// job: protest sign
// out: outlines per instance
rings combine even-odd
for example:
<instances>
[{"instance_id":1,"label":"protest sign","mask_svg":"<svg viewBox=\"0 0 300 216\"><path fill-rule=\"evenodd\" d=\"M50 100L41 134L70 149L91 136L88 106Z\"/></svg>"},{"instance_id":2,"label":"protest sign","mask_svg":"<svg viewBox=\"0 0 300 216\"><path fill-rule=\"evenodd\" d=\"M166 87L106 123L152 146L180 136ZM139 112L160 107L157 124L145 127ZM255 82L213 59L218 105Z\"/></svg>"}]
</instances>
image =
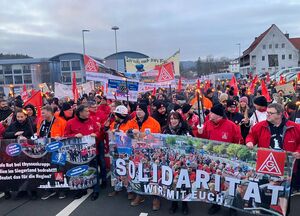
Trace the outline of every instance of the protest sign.
<instances>
[{"instance_id":1,"label":"protest sign","mask_svg":"<svg viewBox=\"0 0 300 216\"><path fill-rule=\"evenodd\" d=\"M36 140L0 140L0 191L6 191L33 190L38 188L43 189L68 189L72 190L85 189L94 185L97 181L96 177L97 169L96 164L94 161L96 154L95 137L86 136L81 138L69 138L56 141L49 139L43 138Z\"/></svg>"},{"instance_id":2,"label":"protest sign","mask_svg":"<svg viewBox=\"0 0 300 216\"><path fill-rule=\"evenodd\" d=\"M166 59L148 58L133 58L125 57L125 61L126 69L127 72L136 72L137 70L136 66L139 65L143 65L143 70L145 71L149 71L155 68L156 65L160 65L166 63L173 62L174 66L175 75L178 76L180 75L179 64L179 59L180 51L178 51L173 54L173 55Z\"/></svg>"},{"instance_id":3,"label":"protest sign","mask_svg":"<svg viewBox=\"0 0 300 216\"><path fill-rule=\"evenodd\" d=\"M282 91L283 91L284 95L290 95L295 93L295 90L292 83L287 83L289 84L279 85L275 86L275 88L277 92Z\"/></svg>"},{"instance_id":4,"label":"protest sign","mask_svg":"<svg viewBox=\"0 0 300 216\"><path fill-rule=\"evenodd\" d=\"M123 100L127 100L127 93L128 95L128 100L133 102L137 101L137 97L139 88L139 82L129 81L128 79L128 81L121 79L109 79L108 82L108 90L107 95L106 95L108 99L114 99Z\"/></svg>"},{"instance_id":5,"label":"protest sign","mask_svg":"<svg viewBox=\"0 0 300 216\"><path fill-rule=\"evenodd\" d=\"M139 194L160 196L169 200L180 201L201 201L225 206L251 213L262 214L285 215L289 199L291 178L294 158L290 152L279 152L268 149L249 149L243 145L233 144L201 139L185 136L178 136L158 134L140 134L136 136L118 132L111 136L110 150L113 159L112 170L112 183L118 192L124 185L128 190Z\"/></svg>"}]
</instances>

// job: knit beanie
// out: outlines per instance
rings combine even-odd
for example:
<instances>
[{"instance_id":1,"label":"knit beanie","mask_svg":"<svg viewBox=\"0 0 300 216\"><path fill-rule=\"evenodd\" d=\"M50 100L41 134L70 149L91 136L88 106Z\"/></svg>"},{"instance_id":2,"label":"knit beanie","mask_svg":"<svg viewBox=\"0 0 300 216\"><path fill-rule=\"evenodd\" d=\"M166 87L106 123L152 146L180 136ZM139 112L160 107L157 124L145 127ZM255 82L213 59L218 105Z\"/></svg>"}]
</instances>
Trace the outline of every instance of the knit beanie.
<instances>
[{"instance_id":1,"label":"knit beanie","mask_svg":"<svg viewBox=\"0 0 300 216\"><path fill-rule=\"evenodd\" d=\"M225 111L222 105L220 104L218 104L216 105L211 108L211 112L219 116L225 117L223 116L225 116Z\"/></svg>"},{"instance_id":2,"label":"knit beanie","mask_svg":"<svg viewBox=\"0 0 300 216\"><path fill-rule=\"evenodd\" d=\"M255 98L253 103L259 106L265 107L269 106L268 105L266 98L264 96L260 96Z\"/></svg>"},{"instance_id":3,"label":"knit beanie","mask_svg":"<svg viewBox=\"0 0 300 216\"><path fill-rule=\"evenodd\" d=\"M247 97L246 96L242 96L244 97L241 97L239 101L240 103L243 102L244 102L248 105L249 102Z\"/></svg>"}]
</instances>

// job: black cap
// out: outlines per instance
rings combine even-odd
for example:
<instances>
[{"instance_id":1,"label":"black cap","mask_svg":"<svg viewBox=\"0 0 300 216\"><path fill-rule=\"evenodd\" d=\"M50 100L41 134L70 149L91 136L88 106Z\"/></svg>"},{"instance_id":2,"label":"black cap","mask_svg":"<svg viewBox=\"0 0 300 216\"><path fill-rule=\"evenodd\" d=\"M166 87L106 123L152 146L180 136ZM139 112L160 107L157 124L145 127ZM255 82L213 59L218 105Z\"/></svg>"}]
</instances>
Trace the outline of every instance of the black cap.
<instances>
[{"instance_id":1,"label":"black cap","mask_svg":"<svg viewBox=\"0 0 300 216\"><path fill-rule=\"evenodd\" d=\"M237 102L234 100L228 100L227 103L227 107L234 106L232 105L237 106Z\"/></svg>"},{"instance_id":2,"label":"black cap","mask_svg":"<svg viewBox=\"0 0 300 216\"><path fill-rule=\"evenodd\" d=\"M62 104L61 111L65 111L68 110L72 108L70 104L67 102L66 102Z\"/></svg>"},{"instance_id":3,"label":"black cap","mask_svg":"<svg viewBox=\"0 0 300 216\"><path fill-rule=\"evenodd\" d=\"M181 106L177 104L175 104L173 110L176 111L179 109L181 109Z\"/></svg>"},{"instance_id":4,"label":"black cap","mask_svg":"<svg viewBox=\"0 0 300 216\"><path fill-rule=\"evenodd\" d=\"M148 113L148 108L146 103L140 103L137 105L137 109L138 108L142 109L145 113Z\"/></svg>"},{"instance_id":5,"label":"black cap","mask_svg":"<svg viewBox=\"0 0 300 216\"><path fill-rule=\"evenodd\" d=\"M225 112L224 108L222 104L218 104L216 105L211 108L211 112L219 116L225 117L223 116L225 116Z\"/></svg>"},{"instance_id":6,"label":"black cap","mask_svg":"<svg viewBox=\"0 0 300 216\"><path fill-rule=\"evenodd\" d=\"M185 114L186 113L191 109L192 105L185 103L187 104L183 104L182 108L182 112Z\"/></svg>"},{"instance_id":7,"label":"black cap","mask_svg":"<svg viewBox=\"0 0 300 216\"><path fill-rule=\"evenodd\" d=\"M155 105L157 110L162 107L168 108L167 107L167 105L162 101L157 101L153 104Z\"/></svg>"},{"instance_id":8,"label":"black cap","mask_svg":"<svg viewBox=\"0 0 300 216\"><path fill-rule=\"evenodd\" d=\"M263 96L259 96L255 98L253 103L259 106L265 107L269 106L268 105L266 98Z\"/></svg>"}]
</instances>

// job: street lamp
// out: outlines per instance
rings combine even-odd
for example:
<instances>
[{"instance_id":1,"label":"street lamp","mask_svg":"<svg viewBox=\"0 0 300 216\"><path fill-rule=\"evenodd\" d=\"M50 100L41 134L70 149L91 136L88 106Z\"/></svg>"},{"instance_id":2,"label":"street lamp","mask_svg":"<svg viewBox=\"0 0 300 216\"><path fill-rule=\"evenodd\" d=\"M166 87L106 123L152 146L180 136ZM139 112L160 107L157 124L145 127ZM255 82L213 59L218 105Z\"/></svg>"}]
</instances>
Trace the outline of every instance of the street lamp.
<instances>
[{"instance_id":1,"label":"street lamp","mask_svg":"<svg viewBox=\"0 0 300 216\"><path fill-rule=\"evenodd\" d=\"M83 47L83 55L85 55L85 46L84 33L86 32L90 32L90 30L84 29L83 31L82 29L82 33Z\"/></svg>"},{"instance_id":2,"label":"street lamp","mask_svg":"<svg viewBox=\"0 0 300 216\"><path fill-rule=\"evenodd\" d=\"M118 26L114 26L111 28L115 33L115 43L116 57L116 70L118 73L118 64L117 51L118 53L117 48L117 33L116 33L118 29L119 31L119 27Z\"/></svg>"},{"instance_id":3,"label":"street lamp","mask_svg":"<svg viewBox=\"0 0 300 216\"><path fill-rule=\"evenodd\" d=\"M84 34L85 32L89 32L91 31L87 29L83 29L82 32L83 47L83 77L82 75L83 79L82 82L85 82L86 77L85 72L84 58L85 54L85 45Z\"/></svg>"}]
</instances>

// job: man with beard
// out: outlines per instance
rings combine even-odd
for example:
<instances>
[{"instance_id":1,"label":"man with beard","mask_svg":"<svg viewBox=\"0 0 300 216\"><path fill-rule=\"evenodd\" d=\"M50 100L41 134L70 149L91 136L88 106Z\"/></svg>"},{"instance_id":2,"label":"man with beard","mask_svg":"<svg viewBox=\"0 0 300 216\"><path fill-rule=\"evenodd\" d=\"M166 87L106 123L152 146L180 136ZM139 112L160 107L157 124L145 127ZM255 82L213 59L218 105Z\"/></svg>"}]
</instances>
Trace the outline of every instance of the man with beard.
<instances>
[{"instance_id":1,"label":"man with beard","mask_svg":"<svg viewBox=\"0 0 300 216\"><path fill-rule=\"evenodd\" d=\"M153 118L157 121L158 121L161 127L161 128L165 128L165 127L167 124L167 120L168 116L167 111L167 106L164 102L160 101L155 101L154 104L156 108L156 109L152 115Z\"/></svg>"},{"instance_id":2,"label":"man with beard","mask_svg":"<svg viewBox=\"0 0 300 216\"><path fill-rule=\"evenodd\" d=\"M2 99L0 99L0 121L2 121L6 119L12 112L13 111L9 108L8 103L6 100Z\"/></svg>"},{"instance_id":3,"label":"man with beard","mask_svg":"<svg viewBox=\"0 0 300 216\"><path fill-rule=\"evenodd\" d=\"M15 139L19 138L24 139L30 139L30 137L34 135L34 132L32 126L29 121L27 117L28 117L26 111L22 109L17 109L16 112L16 121L11 124L6 130L3 136L6 139Z\"/></svg>"}]
</instances>

